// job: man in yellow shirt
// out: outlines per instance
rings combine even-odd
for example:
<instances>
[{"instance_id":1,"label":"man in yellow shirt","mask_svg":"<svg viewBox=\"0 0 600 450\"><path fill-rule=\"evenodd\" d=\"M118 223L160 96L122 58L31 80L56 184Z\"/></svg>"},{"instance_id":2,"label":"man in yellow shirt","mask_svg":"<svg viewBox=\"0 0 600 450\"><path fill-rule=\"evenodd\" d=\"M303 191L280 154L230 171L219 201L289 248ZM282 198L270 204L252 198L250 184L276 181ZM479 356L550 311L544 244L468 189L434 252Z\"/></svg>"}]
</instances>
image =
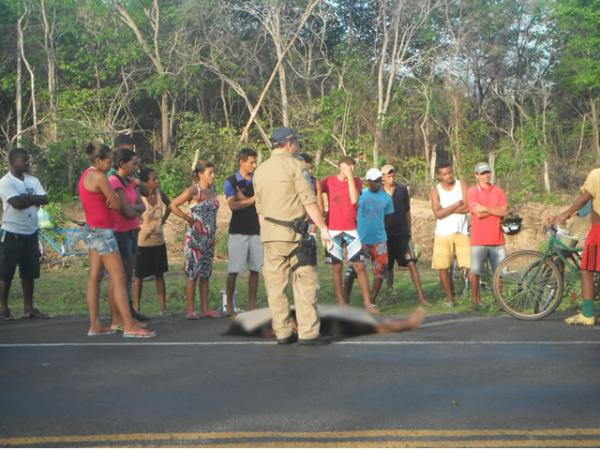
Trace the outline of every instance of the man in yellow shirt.
<instances>
[{"instance_id":1,"label":"man in yellow shirt","mask_svg":"<svg viewBox=\"0 0 600 450\"><path fill-rule=\"evenodd\" d=\"M600 168L591 171L588 175L586 180L581 188L581 194L577 200L566 210L551 219L555 225L563 222L573 215L584 206L588 201L592 200L592 210L591 214L592 226L586 239L580 267L583 302L582 312L566 319L565 322L570 325L577 325L594 326L596 322L593 309L594 289L594 283L593 276L594 272L600 271Z\"/></svg>"}]
</instances>

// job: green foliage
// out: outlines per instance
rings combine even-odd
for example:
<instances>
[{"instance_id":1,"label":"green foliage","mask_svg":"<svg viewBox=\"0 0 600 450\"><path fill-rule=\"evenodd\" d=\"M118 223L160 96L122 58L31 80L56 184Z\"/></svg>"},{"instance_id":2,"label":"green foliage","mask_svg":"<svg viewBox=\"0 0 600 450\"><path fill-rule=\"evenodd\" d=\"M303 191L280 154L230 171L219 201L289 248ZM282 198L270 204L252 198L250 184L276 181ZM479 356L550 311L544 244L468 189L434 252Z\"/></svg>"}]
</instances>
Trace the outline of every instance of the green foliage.
<instances>
[{"instance_id":1,"label":"green foliage","mask_svg":"<svg viewBox=\"0 0 600 450\"><path fill-rule=\"evenodd\" d=\"M576 92L593 93L597 96L600 91L600 0L563 0L555 3L555 15L558 25L559 35L562 41L562 57L558 66L557 74L560 80L564 82L568 88Z\"/></svg>"},{"instance_id":2,"label":"green foliage","mask_svg":"<svg viewBox=\"0 0 600 450\"><path fill-rule=\"evenodd\" d=\"M534 122L526 122L524 126L518 129L515 133L517 148L509 138L505 138L500 144L498 155L495 165L496 175L500 183L508 192L512 203L519 203L526 200L530 200L535 194L539 195L544 192L543 177L543 163L548 158L549 150L543 143L543 136L541 131Z\"/></svg>"},{"instance_id":3,"label":"green foliage","mask_svg":"<svg viewBox=\"0 0 600 450\"><path fill-rule=\"evenodd\" d=\"M216 249L216 257L222 259L228 259L228 242L229 234L226 232L222 232L217 235Z\"/></svg>"},{"instance_id":4,"label":"green foliage","mask_svg":"<svg viewBox=\"0 0 600 450\"><path fill-rule=\"evenodd\" d=\"M199 150L199 155L200 159L209 160L215 164L217 180L219 183L232 173L238 170L239 164L236 157L240 147L238 140L238 136L226 129L217 127L204 121L201 115L194 113L184 113L181 117L179 123L178 137L177 158L182 158L188 161L188 167L191 167L196 150Z\"/></svg>"},{"instance_id":5,"label":"green foliage","mask_svg":"<svg viewBox=\"0 0 600 450\"><path fill-rule=\"evenodd\" d=\"M181 193L194 182L193 177L193 172L191 168L193 157L189 158L182 156L177 156L170 159L163 160L156 168L158 172L162 190L171 198L177 197Z\"/></svg>"},{"instance_id":6,"label":"green foliage","mask_svg":"<svg viewBox=\"0 0 600 450\"><path fill-rule=\"evenodd\" d=\"M449 151L454 155L455 161L455 170L458 176L472 182L473 174L473 169L477 163L486 159L483 149L484 149L490 132L490 128L488 123L482 120L477 120L472 122L462 122L460 129L460 147L456 148L454 145L450 145Z\"/></svg>"}]
</instances>

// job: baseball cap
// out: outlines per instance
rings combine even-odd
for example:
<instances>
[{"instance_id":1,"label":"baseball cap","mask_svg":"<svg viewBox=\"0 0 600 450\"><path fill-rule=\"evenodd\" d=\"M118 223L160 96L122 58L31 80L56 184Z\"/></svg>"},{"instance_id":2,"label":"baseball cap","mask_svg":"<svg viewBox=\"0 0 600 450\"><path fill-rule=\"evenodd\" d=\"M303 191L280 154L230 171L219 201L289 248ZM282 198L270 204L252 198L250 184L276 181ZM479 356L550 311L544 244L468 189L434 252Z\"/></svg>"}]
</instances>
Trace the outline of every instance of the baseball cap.
<instances>
[{"instance_id":1,"label":"baseball cap","mask_svg":"<svg viewBox=\"0 0 600 450\"><path fill-rule=\"evenodd\" d=\"M384 175L386 175L390 173L390 172L394 172L397 170L391 164L387 164L382 167L381 172Z\"/></svg>"},{"instance_id":2,"label":"baseball cap","mask_svg":"<svg viewBox=\"0 0 600 450\"><path fill-rule=\"evenodd\" d=\"M492 172L492 170L489 164L484 162L479 162L475 167L475 174L480 174L486 172Z\"/></svg>"},{"instance_id":3,"label":"baseball cap","mask_svg":"<svg viewBox=\"0 0 600 450\"><path fill-rule=\"evenodd\" d=\"M303 138L304 136L295 132L293 129L286 127L281 127L283 128L278 128L273 131L271 137L271 145L274 147L284 144L291 140L298 140Z\"/></svg>"},{"instance_id":4,"label":"baseball cap","mask_svg":"<svg viewBox=\"0 0 600 450\"><path fill-rule=\"evenodd\" d=\"M375 168L372 168L367 171L366 176L365 178L369 181L377 181L381 179L382 175L381 171Z\"/></svg>"}]
</instances>

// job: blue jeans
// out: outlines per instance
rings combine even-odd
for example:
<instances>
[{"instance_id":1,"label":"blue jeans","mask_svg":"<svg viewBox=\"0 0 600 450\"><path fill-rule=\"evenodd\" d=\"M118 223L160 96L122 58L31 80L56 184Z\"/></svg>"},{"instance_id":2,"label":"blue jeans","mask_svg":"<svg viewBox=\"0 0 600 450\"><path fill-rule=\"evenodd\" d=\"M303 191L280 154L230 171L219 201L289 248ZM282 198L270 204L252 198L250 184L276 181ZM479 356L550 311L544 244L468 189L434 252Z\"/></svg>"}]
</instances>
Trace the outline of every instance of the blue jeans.
<instances>
[{"instance_id":1,"label":"blue jeans","mask_svg":"<svg viewBox=\"0 0 600 450\"><path fill-rule=\"evenodd\" d=\"M487 258L489 259L492 272L496 269L499 264L506 256L506 248L502 245L497 246L471 246L471 271L474 275L481 276L484 264Z\"/></svg>"}]
</instances>

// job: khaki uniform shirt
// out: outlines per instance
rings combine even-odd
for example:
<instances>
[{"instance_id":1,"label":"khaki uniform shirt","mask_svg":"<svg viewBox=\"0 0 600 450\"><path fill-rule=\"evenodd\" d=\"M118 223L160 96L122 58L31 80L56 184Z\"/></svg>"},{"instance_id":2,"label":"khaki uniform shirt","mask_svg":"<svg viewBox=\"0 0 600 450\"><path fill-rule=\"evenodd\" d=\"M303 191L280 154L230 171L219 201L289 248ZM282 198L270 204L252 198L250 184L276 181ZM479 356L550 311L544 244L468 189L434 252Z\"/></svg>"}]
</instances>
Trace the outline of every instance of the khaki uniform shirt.
<instances>
[{"instance_id":1,"label":"khaki uniform shirt","mask_svg":"<svg viewBox=\"0 0 600 450\"><path fill-rule=\"evenodd\" d=\"M600 216L600 168L592 170L588 175L586 180L581 188L581 192L586 191L592 196L592 209Z\"/></svg>"},{"instance_id":2,"label":"khaki uniform shirt","mask_svg":"<svg viewBox=\"0 0 600 450\"><path fill-rule=\"evenodd\" d=\"M285 221L292 221L297 218L306 216L304 205L316 203L316 198L309 180L309 175L304 162L296 158L285 149L275 149L272 153L270 158L258 167L253 178L256 211L259 215ZM301 240L301 235L296 233L290 228L272 223L265 220L261 225L261 242L281 241L288 242L295 242Z\"/></svg>"}]
</instances>

